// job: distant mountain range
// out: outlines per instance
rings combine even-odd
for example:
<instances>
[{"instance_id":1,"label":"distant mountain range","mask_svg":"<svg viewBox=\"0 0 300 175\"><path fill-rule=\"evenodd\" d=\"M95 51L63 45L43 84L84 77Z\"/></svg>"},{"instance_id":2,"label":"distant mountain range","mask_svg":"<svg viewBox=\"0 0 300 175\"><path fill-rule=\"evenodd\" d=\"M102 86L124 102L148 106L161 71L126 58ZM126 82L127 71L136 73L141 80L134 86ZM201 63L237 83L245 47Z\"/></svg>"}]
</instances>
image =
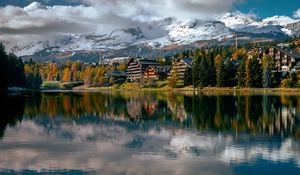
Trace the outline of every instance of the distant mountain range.
<instances>
[{"instance_id":1,"label":"distant mountain range","mask_svg":"<svg viewBox=\"0 0 300 175\"><path fill-rule=\"evenodd\" d=\"M250 41L256 38L282 39L300 33L300 22L289 17L285 16L276 16L260 20L254 17L237 12L227 13L217 19L205 21L201 20L194 20L180 21L174 18L168 18L161 20L151 21L143 26L134 26L130 28L115 30L107 34L94 33L78 35L69 35L59 36L50 40L27 43L5 43L8 50L26 59L32 58L37 61L41 62L50 61L79 60L90 62L94 62L102 58L108 58L130 56L146 56L148 57L162 55L173 54L180 50L205 46L217 43L233 42L236 34L240 37L240 40Z\"/></svg>"}]
</instances>

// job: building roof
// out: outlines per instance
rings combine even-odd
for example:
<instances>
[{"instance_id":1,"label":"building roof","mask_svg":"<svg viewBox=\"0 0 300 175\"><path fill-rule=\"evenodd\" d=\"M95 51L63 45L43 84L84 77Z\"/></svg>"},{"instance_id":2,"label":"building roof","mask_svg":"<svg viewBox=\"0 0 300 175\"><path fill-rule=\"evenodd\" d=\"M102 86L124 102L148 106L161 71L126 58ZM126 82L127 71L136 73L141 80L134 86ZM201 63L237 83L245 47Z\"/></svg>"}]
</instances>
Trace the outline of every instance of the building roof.
<instances>
[{"instance_id":1,"label":"building roof","mask_svg":"<svg viewBox=\"0 0 300 175\"><path fill-rule=\"evenodd\" d=\"M126 76L126 72L124 71L106 71L106 73L104 73L108 76L115 77L125 77Z\"/></svg>"},{"instance_id":2,"label":"building roof","mask_svg":"<svg viewBox=\"0 0 300 175\"><path fill-rule=\"evenodd\" d=\"M281 48L281 47L274 46L273 48L277 49L282 52L286 54L287 55L288 55L297 59L300 59L300 53L295 50Z\"/></svg>"},{"instance_id":3,"label":"building roof","mask_svg":"<svg viewBox=\"0 0 300 175\"><path fill-rule=\"evenodd\" d=\"M141 59L138 61L142 64L154 64L156 65L161 64L153 59Z\"/></svg>"},{"instance_id":4,"label":"building roof","mask_svg":"<svg viewBox=\"0 0 300 175\"><path fill-rule=\"evenodd\" d=\"M147 68L149 64L150 65L157 65L161 64L159 63L153 59L145 58L134 58L130 59L130 60L128 64L132 62L133 61L138 61L140 64L145 65L146 65Z\"/></svg>"},{"instance_id":5,"label":"building roof","mask_svg":"<svg viewBox=\"0 0 300 175\"><path fill-rule=\"evenodd\" d=\"M182 58L181 60L185 63L191 68L194 60L191 58Z\"/></svg>"},{"instance_id":6,"label":"building roof","mask_svg":"<svg viewBox=\"0 0 300 175\"><path fill-rule=\"evenodd\" d=\"M155 65L151 65L148 67L152 67L156 73L157 72L159 74L167 74L170 69L170 66Z\"/></svg>"}]
</instances>

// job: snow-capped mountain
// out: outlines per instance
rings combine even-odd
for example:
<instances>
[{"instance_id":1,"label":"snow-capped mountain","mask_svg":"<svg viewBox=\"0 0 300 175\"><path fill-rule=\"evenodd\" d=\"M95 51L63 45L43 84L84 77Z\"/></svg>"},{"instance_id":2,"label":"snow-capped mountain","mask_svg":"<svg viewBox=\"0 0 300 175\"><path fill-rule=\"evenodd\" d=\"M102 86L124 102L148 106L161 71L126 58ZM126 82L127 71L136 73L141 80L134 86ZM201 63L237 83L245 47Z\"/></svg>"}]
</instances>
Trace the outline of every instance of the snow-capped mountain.
<instances>
[{"instance_id":1,"label":"snow-capped mountain","mask_svg":"<svg viewBox=\"0 0 300 175\"><path fill-rule=\"evenodd\" d=\"M50 47L58 47L62 51L99 50L119 50L134 45L147 45L151 47L162 47L175 44L183 45L203 40L211 40L215 39L219 40L226 36L232 36L233 32L230 28L226 27L225 24L219 21L201 21L197 20L181 21L171 18L158 21L153 21L144 26L134 26L130 28L115 30L108 34L98 34L94 33L90 34L74 35L65 35L51 39L53 40L33 42L25 45L22 43L18 43L9 49L20 56L31 55Z\"/></svg>"},{"instance_id":2,"label":"snow-capped mountain","mask_svg":"<svg viewBox=\"0 0 300 175\"><path fill-rule=\"evenodd\" d=\"M129 48L142 46L152 50L162 49L166 47L175 45L177 46L188 45L199 41L216 40L220 40L233 37L237 33L249 38L262 37L274 37L272 38L285 37L296 32L287 27L288 24L297 22L297 21L286 16L276 16L264 19L258 19L253 15L244 14L239 12L234 12L232 13L227 13L213 20L193 20L181 21L174 18L168 18L161 20L155 20L143 25L136 25L129 28L115 30L110 33L105 34L101 33L94 33L70 35L59 36L46 41L37 41L29 43L7 43L7 49L15 53L19 56L24 56L35 55L42 51L43 52L56 52L54 53L64 52L73 53L68 55L73 55L81 51L89 52L110 51L110 52L122 50ZM46 54L38 54L42 56ZM51 55L54 57L57 55Z\"/></svg>"},{"instance_id":3,"label":"snow-capped mountain","mask_svg":"<svg viewBox=\"0 0 300 175\"><path fill-rule=\"evenodd\" d=\"M227 13L220 18L218 19L221 21L228 27L238 32L243 32L251 34L261 34L268 33L268 34L272 33L276 35L276 34L280 34L280 33L288 35L292 35L293 34L289 31L288 31L286 27L288 24L296 22L296 20L286 16L275 16L267 18L261 20L250 14L250 15L245 14L238 12L234 12L236 13Z\"/></svg>"}]
</instances>

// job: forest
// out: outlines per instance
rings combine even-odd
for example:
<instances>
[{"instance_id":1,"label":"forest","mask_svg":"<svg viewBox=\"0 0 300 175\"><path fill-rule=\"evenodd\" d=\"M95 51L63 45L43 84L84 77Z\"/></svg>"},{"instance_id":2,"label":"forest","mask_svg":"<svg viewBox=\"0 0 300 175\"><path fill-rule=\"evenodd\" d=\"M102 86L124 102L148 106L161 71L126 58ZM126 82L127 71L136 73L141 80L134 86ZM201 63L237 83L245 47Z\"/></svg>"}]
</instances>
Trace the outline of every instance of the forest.
<instances>
[{"instance_id":1,"label":"forest","mask_svg":"<svg viewBox=\"0 0 300 175\"><path fill-rule=\"evenodd\" d=\"M177 54L172 57L159 57L155 59L163 65L172 65L172 60L189 57L194 59L192 68L187 68L183 79L179 79L176 75L171 75L165 80L170 87L175 88L179 88L189 86L200 88L205 87L221 87L274 88L278 87L291 88L300 88L299 75L295 73L286 73L285 75L273 71L274 67L272 59L267 56L259 59L259 53L258 49L249 55L246 46L238 49L234 47L220 47L216 46L212 48L203 48L195 50L188 50ZM76 83L79 85L91 86L96 87L111 86L115 84L125 83L125 81L117 82L110 77L105 76L105 72L110 71L126 71L126 64L120 64L116 66L103 65L98 63L88 63L67 61L63 63L48 62L46 63L37 63L31 60L23 62L22 60L12 53L6 54L3 44L0 44L0 67L1 75L0 79L1 83L0 90L6 90L10 87L18 87L26 89L36 90L40 89L43 82ZM157 82L152 80L153 88ZM294 45L292 47L298 47Z\"/></svg>"}]
</instances>

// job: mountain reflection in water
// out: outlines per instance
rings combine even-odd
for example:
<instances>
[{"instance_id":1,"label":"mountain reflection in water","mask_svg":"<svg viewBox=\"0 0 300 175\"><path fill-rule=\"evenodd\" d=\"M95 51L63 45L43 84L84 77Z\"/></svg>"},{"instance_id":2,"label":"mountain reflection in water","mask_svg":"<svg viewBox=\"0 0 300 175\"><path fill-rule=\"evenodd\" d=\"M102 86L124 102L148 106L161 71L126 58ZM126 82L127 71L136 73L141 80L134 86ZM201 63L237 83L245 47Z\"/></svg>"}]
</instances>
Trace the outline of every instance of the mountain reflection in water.
<instances>
[{"instance_id":1,"label":"mountain reflection in water","mask_svg":"<svg viewBox=\"0 0 300 175\"><path fill-rule=\"evenodd\" d=\"M0 146L0 174L115 174L273 174L300 174L300 96L230 95L200 95L172 93L133 92L119 93L91 93L87 92L79 93L52 93L42 93L33 98L9 97L1 99L3 105L1 109L0 128L1 139Z\"/></svg>"}]
</instances>

